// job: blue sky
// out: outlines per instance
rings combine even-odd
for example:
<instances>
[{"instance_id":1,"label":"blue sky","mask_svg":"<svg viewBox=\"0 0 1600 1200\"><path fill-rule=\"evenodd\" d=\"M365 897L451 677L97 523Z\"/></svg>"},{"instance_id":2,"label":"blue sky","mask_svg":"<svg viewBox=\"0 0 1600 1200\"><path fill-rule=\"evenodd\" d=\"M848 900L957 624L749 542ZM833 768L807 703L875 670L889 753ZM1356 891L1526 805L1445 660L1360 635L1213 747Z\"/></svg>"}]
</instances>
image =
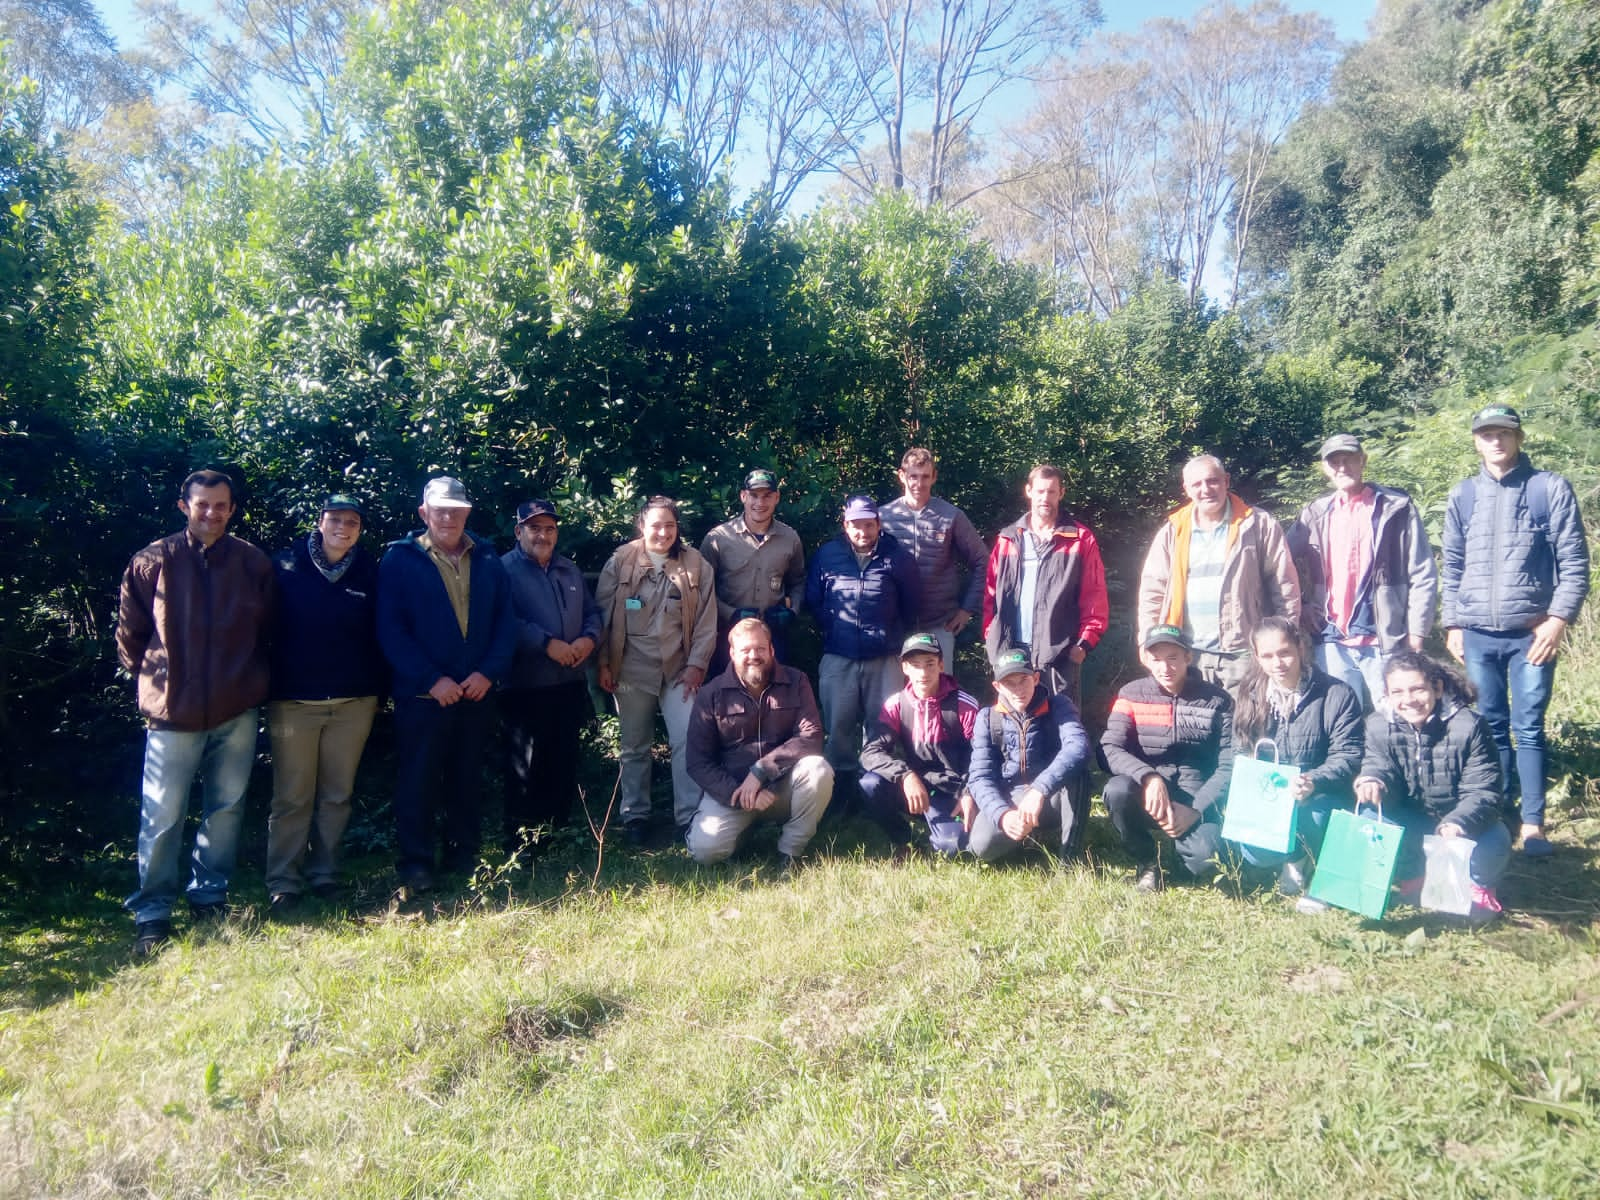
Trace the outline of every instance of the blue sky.
<instances>
[{"instance_id":1,"label":"blue sky","mask_svg":"<svg viewBox=\"0 0 1600 1200\"><path fill-rule=\"evenodd\" d=\"M1102 0L1106 29L1131 30L1152 17L1186 17L1202 6L1198 3L1169 0ZM1357 40L1364 36L1366 25L1376 7L1376 0L1325 0L1321 3L1311 3L1306 0L1285 0L1291 10L1320 12L1332 20L1340 37L1345 40ZM138 42L140 27L136 8L132 0L99 0L99 8L122 47L126 50ZM208 12L212 6L205 0L184 0L184 6L198 13Z\"/></svg>"}]
</instances>

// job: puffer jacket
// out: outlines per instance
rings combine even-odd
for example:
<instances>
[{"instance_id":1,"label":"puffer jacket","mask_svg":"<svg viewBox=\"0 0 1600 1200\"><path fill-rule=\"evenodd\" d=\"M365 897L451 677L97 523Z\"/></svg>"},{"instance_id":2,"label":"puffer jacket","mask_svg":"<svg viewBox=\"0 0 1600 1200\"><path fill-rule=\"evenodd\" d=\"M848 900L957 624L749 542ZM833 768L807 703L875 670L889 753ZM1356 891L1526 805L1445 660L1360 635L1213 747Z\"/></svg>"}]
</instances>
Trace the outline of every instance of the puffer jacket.
<instances>
[{"instance_id":1,"label":"puffer jacket","mask_svg":"<svg viewBox=\"0 0 1600 1200\"><path fill-rule=\"evenodd\" d=\"M823 652L861 661L896 653L919 610L920 582L916 561L891 534L881 533L865 568L861 567L846 536L841 533L823 545L813 557L807 575L806 605L823 630Z\"/></svg>"},{"instance_id":2,"label":"puffer jacket","mask_svg":"<svg viewBox=\"0 0 1600 1200\"><path fill-rule=\"evenodd\" d=\"M1128 776L1140 783L1157 773L1190 805L1204 814L1224 798L1231 776L1234 747L1231 716L1232 703L1226 692L1191 672L1177 697L1168 694L1149 675L1124 685L1115 699L1101 743L1111 773Z\"/></svg>"},{"instance_id":3,"label":"puffer jacket","mask_svg":"<svg viewBox=\"0 0 1600 1200\"><path fill-rule=\"evenodd\" d=\"M276 591L271 561L258 547L227 534L205 551L183 531L146 546L131 559L122 581L116 639L120 662L136 678L139 708L152 729L198 732L216 728L261 703L268 696L269 674L268 643L274 619Z\"/></svg>"},{"instance_id":4,"label":"puffer jacket","mask_svg":"<svg viewBox=\"0 0 1600 1200\"><path fill-rule=\"evenodd\" d=\"M1376 636L1382 654L1394 653L1409 637L1425 638L1432 627L1438 584L1437 567L1421 516L1407 492L1369 484L1374 494L1374 524L1372 560L1357 587L1357 596L1348 631L1349 636ZM1318 641L1338 641L1342 633L1328 620L1326 549L1329 519L1337 497L1331 493L1306 505L1286 535L1297 569L1302 595L1301 625Z\"/></svg>"},{"instance_id":5,"label":"puffer jacket","mask_svg":"<svg viewBox=\"0 0 1600 1200\"><path fill-rule=\"evenodd\" d=\"M1501 819L1502 783L1498 754L1487 725L1473 709L1444 699L1421 727L1414 727L1382 706L1367 719L1365 752L1359 779L1375 779L1384 786L1384 813L1402 819L1406 812L1424 812L1437 823L1451 822L1459 826L1467 837L1475 837Z\"/></svg>"},{"instance_id":6,"label":"puffer jacket","mask_svg":"<svg viewBox=\"0 0 1600 1200\"><path fill-rule=\"evenodd\" d=\"M773 678L759 697L749 694L732 664L698 691L690 720L686 742L686 768L692 780L720 803L727 805L747 774L753 775L765 786L791 770L801 758L822 754L823 738L819 709L807 676L797 669L775 664Z\"/></svg>"},{"instance_id":7,"label":"puffer jacket","mask_svg":"<svg viewBox=\"0 0 1600 1200\"><path fill-rule=\"evenodd\" d=\"M1017 787L1033 786L1046 796L1056 793L1089 764L1089 741L1073 702L1066 695L1054 695L1041 686L1037 688L1025 714L1017 714L1003 704L981 710L975 721L968 787L979 808L998 826L1002 817L1012 808L1011 793ZM992 713L998 713L1002 744L995 746Z\"/></svg>"},{"instance_id":8,"label":"puffer jacket","mask_svg":"<svg viewBox=\"0 0 1600 1200\"><path fill-rule=\"evenodd\" d=\"M970 766L972 735L980 706L975 698L960 689L951 675L941 675L936 693L923 701L916 698L908 686L888 699L878 715L877 731L860 752L861 768L896 784L909 771L915 770L929 789L953 797L961 792ZM908 712L911 718L909 728L903 718Z\"/></svg>"},{"instance_id":9,"label":"puffer jacket","mask_svg":"<svg viewBox=\"0 0 1600 1200\"><path fill-rule=\"evenodd\" d=\"M1247 757L1254 756L1261 738L1270 739L1276 749L1275 762L1296 766L1315 784L1315 794L1333 799L1339 806L1354 806L1353 782L1362 764L1364 748L1363 704L1347 685L1314 668L1307 686L1287 721L1273 714L1259 738L1252 738L1242 729L1236 727L1237 752ZM1262 746L1260 758L1274 758L1266 746Z\"/></svg>"},{"instance_id":10,"label":"puffer jacket","mask_svg":"<svg viewBox=\"0 0 1600 1200\"><path fill-rule=\"evenodd\" d=\"M1578 505L1569 481L1551 472L1537 472L1524 453L1515 466L1497 481L1485 468L1453 488L1444 521L1442 586L1444 627L1502 631L1528 630L1549 615L1571 622L1577 617L1589 587L1589 551ZM1549 520L1537 523L1527 501L1527 485L1536 473L1546 475ZM1469 528L1462 528L1461 495L1467 489L1475 489Z\"/></svg>"}]
</instances>

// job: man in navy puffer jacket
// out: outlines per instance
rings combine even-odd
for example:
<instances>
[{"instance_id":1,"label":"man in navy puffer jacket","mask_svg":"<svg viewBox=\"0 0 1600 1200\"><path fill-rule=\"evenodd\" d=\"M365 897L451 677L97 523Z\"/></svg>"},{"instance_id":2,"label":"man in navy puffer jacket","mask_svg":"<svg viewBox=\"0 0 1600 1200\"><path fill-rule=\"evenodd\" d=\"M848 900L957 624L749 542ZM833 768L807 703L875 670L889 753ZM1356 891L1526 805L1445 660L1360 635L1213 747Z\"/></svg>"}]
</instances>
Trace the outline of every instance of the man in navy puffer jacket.
<instances>
[{"instance_id":1,"label":"man in navy puffer jacket","mask_svg":"<svg viewBox=\"0 0 1600 1200\"><path fill-rule=\"evenodd\" d=\"M1015 851L1023 841L1041 831L1059 831L1059 846L1066 857L1081 843L1082 826L1087 814L1087 791L1082 787L1090 753L1089 741L1073 702L1066 696L1045 691L1025 649L1002 651L994 663L996 704L980 711L975 724L968 787L979 809L970 835L970 849L982 861L995 861ZM1085 803L1073 803L1081 795Z\"/></svg>"},{"instance_id":2,"label":"man in navy puffer jacket","mask_svg":"<svg viewBox=\"0 0 1600 1200\"><path fill-rule=\"evenodd\" d=\"M1577 617L1589 587L1589 553L1579 508L1570 483L1560 475L1536 470L1521 449L1523 437L1519 413L1508 405L1492 404L1477 412L1471 428L1482 469L1452 489L1443 529L1443 616L1449 651L1464 664L1478 695L1478 708L1493 734L1507 786L1514 777L1520 783L1522 847L1530 857L1547 857L1552 850L1544 835L1546 772L1545 714L1553 683L1556 659L1567 627Z\"/></svg>"}]
</instances>

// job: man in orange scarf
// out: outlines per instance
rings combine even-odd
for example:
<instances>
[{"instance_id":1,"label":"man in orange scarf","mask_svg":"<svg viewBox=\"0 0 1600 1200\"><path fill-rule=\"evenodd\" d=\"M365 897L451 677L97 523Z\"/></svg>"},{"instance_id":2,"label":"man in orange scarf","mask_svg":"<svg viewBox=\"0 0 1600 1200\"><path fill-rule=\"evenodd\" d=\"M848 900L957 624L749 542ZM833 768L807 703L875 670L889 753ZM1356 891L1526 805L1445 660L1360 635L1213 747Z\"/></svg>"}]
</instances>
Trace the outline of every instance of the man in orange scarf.
<instances>
[{"instance_id":1,"label":"man in orange scarf","mask_svg":"<svg viewBox=\"0 0 1600 1200\"><path fill-rule=\"evenodd\" d=\"M1281 526L1268 512L1250 506L1229 490L1229 475L1217 457L1205 454L1190 460L1183 469L1183 485L1190 502L1170 514L1158 533L1146 559L1140 578L1137 635L1141 643L1146 632L1158 623L1180 627L1195 651L1194 670L1207 680L1233 691L1249 663L1249 634L1264 617L1278 615L1297 621L1300 613L1300 583Z\"/></svg>"}]
</instances>

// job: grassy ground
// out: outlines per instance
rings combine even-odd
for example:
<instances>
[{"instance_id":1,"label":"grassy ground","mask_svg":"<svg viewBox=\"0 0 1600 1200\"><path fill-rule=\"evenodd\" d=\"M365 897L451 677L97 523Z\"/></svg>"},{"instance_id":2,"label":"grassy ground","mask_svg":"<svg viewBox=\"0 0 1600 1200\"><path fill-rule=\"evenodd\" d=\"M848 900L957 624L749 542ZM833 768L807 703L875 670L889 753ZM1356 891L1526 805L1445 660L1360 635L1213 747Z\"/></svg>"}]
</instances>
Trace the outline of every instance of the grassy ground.
<instances>
[{"instance_id":1,"label":"grassy ground","mask_svg":"<svg viewBox=\"0 0 1600 1200\"><path fill-rule=\"evenodd\" d=\"M128 958L129 923L117 906L133 875L124 855L15 883L0 894L0 1197L954 1196L1187 1196L1580 1197L1600 1195L1600 838L1595 728L1600 662L1590 621L1561 675L1557 858L1515 865L1503 891L1509 919L1478 934L1404 907L1377 924L1341 912L1311 919L1237 880L1138 896L1098 814L1087 867L1061 868L1043 857L1001 870L929 860L892 868L860 825L834 826L816 866L779 881L764 845L725 868L696 869L678 849L605 853L574 835L531 864L488 873L419 907L391 897L381 853L351 864L356 888L340 905L312 905L296 924L269 923L247 903L216 928L187 930L152 963ZM245 873L235 896L261 898L260 876Z\"/></svg>"},{"instance_id":2,"label":"grassy ground","mask_svg":"<svg viewBox=\"0 0 1600 1200\"><path fill-rule=\"evenodd\" d=\"M1584 1196L1600 1190L1600 957L1596 953L1598 820L1569 821L1554 863L1517 869L1505 891L1518 912L1498 929L1476 935L1406 909L1377 925L1344 913L1305 919L1270 894L1183 886L1151 898L1133 893L1118 862L1061 870L1043 859L1002 870L935 861L898 868L858 852L827 858L792 881L777 881L763 857L699 871L676 849L615 857L590 888L591 850L571 842L526 872L502 873L424 907L395 906L380 889L280 926L245 908L218 928L189 933L149 965L126 959L127 927L109 890L47 895L53 921L7 919L0 1043L0 1195L165 1197L1165 1195Z\"/></svg>"}]
</instances>

